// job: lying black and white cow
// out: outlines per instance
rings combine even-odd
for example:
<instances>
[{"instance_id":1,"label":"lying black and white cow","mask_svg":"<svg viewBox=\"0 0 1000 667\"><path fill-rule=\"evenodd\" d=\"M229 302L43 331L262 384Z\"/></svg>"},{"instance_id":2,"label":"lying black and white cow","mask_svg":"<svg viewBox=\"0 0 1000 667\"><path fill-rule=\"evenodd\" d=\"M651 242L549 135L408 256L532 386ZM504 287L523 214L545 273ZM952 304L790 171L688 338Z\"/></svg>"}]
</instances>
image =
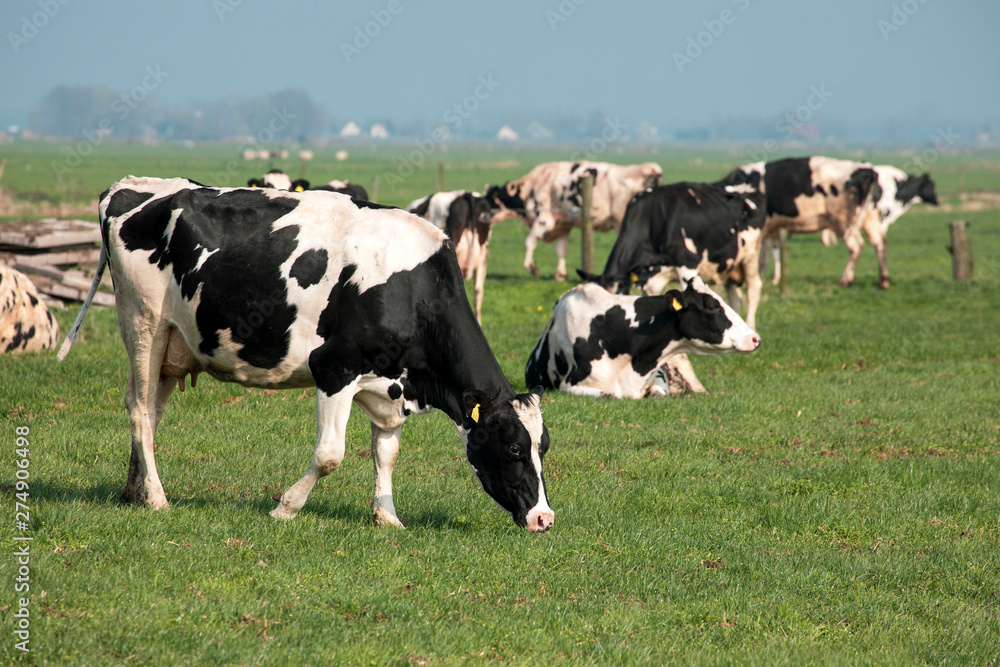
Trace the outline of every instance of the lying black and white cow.
<instances>
[{"instance_id":1,"label":"lying black and white cow","mask_svg":"<svg viewBox=\"0 0 1000 667\"><path fill-rule=\"evenodd\" d=\"M557 266L555 280L564 280L567 274L565 258L571 229L581 224L582 180L587 173L594 177L591 204L591 214L595 231L618 230L629 200L637 193L659 184L662 178L662 169L655 163L624 165L588 161L572 162L565 161L539 164L521 179L486 189L485 197L501 211L494 216L494 223L510 217L519 217L530 229L525 244L524 267L537 277L538 270L533 259L534 251L539 241L556 242Z\"/></svg>"},{"instance_id":2,"label":"lying black and white cow","mask_svg":"<svg viewBox=\"0 0 1000 667\"><path fill-rule=\"evenodd\" d=\"M863 247L861 232L866 218L874 209L874 194L878 177L871 163L850 161L820 156L812 156L748 164L733 170L720 182L724 184L747 184L766 194L767 216L762 236L762 241L773 241L782 228L793 234L812 233L828 230L846 242L850 255L840 282L845 287L853 284L856 266ZM875 247L879 257L880 287L887 287L889 282L884 243ZM775 280L776 285L781 275L776 271Z\"/></svg>"},{"instance_id":3,"label":"lying black and white cow","mask_svg":"<svg viewBox=\"0 0 1000 667\"><path fill-rule=\"evenodd\" d=\"M58 323L39 296L36 287L26 275L4 264L0 264L0 354L27 352L40 352L54 347L59 338L59 328Z\"/></svg>"},{"instance_id":4,"label":"lying black and white cow","mask_svg":"<svg viewBox=\"0 0 1000 667\"><path fill-rule=\"evenodd\" d=\"M318 186L311 186L309 181L305 179L298 179L291 182L290 191L301 192L307 190L328 191L341 193L362 200L368 200L368 194L366 190L363 186L343 180L331 180L327 184Z\"/></svg>"},{"instance_id":5,"label":"lying black and white cow","mask_svg":"<svg viewBox=\"0 0 1000 667\"><path fill-rule=\"evenodd\" d=\"M285 388L317 386L318 433L312 462L300 480L285 491L271 516L290 519L298 513L318 479L334 471L344 458L347 421L354 401L370 417L375 475L374 522L401 526L392 501L391 475L400 445L401 427L409 415L438 407L455 423L473 471L487 493L521 525L533 531L546 530L554 523L542 475L542 460L550 444L536 393L516 394L505 378L470 308L452 245L443 233L418 216L333 193L211 188L183 179L129 178L114 184L100 199L99 209L104 245L92 293L108 265L114 278L120 330L131 363L126 398L134 438L124 501L160 508L168 505L154 462L154 436L169 394L186 376L206 372L218 380L256 387ZM66 355L88 310L89 296L59 355Z\"/></svg>"},{"instance_id":6,"label":"lying black and white cow","mask_svg":"<svg viewBox=\"0 0 1000 667\"><path fill-rule=\"evenodd\" d=\"M479 193L466 190L447 191L439 192L413 201L406 207L407 211L425 218L447 234L455 247L459 265L465 281L475 276L474 293L474 307L477 320L480 324L489 249L488 245L491 233L491 208L489 202Z\"/></svg>"},{"instance_id":7,"label":"lying black and white cow","mask_svg":"<svg viewBox=\"0 0 1000 667\"><path fill-rule=\"evenodd\" d=\"M525 378L529 385L560 389L578 395L636 398L669 394L668 373L663 368L672 356L686 353L711 354L731 351L752 352L760 346L760 337L699 278L694 277L683 291L671 290L658 296L634 296L613 294L593 283L584 283L566 292L557 302L550 320L529 358L525 370Z\"/></svg>"},{"instance_id":8,"label":"lying black and white cow","mask_svg":"<svg viewBox=\"0 0 1000 667\"><path fill-rule=\"evenodd\" d=\"M730 304L737 305L737 285L747 282L747 324L753 329L761 292L758 256L760 235L764 222L764 196L748 187L685 182L654 187L636 195L627 208L618 237L601 276L578 270L582 278L595 282L616 294L628 294L631 286L636 284L648 295L660 293L682 273L685 280L697 274L706 282L728 285Z\"/></svg>"}]
</instances>

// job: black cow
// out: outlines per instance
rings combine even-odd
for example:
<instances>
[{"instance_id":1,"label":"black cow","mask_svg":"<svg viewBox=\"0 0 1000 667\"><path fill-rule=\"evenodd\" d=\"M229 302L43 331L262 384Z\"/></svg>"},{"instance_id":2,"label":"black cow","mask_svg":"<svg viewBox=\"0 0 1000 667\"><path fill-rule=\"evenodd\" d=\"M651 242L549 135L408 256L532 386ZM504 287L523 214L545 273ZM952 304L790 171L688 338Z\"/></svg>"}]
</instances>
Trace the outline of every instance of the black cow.
<instances>
[{"instance_id":1,"label":"black cow","mask_svg":"<svg viewBox=\"0 0 1000 667\"><path fill-rule=\"evenodd\" d=\"M134 436L124 501L160 508L168 505L154 462L154 435L166 401L178 381L204 371L221 381L274 389L317 386L318 435L312 461L302 478L283 493L272 517L293 518L318 480L338 468L345 454L346 428L353 401L359 404L371 420L375 473L374 518L377 524L401 525L392 502L391 473L399 451L401 427L409 415L439 408L456 424L473 471L487 493L521 525L538 532L554 524L542 476L542 460L550 444L536 393L516 394L505 378L470 308L451 242L427 221L400 210L330 193L204 187L186 179L129 178L115 184L100 197L99 212L104 243L92 294L109 264L116 291L120 329L131 364L126 399ZM76 336L90 302L89 297L59 354L64 357Z\"/></svg>"},{"instance_id":2,"label":"black cow","mask_svg":"<svg viewBox=\"0 0 1000 667\"><path fill-rule=\"evenodd\" d=\"M761 284L758 268L759 237L764 223L763 195L745 187L686 182L680 182L651 188L635 196L626 210L619 235L606 263L603 274L599 275L578 271L584 279L593 281L618 294L627 294L632 284L640 286L647 295L661 292L671 280L699 275L707 282L727 285L731 303L737 303L737 285L746 282L748 303L746 322L751 328L755 328L755 313L760 300Z\"/></svg>"}]
</instances>

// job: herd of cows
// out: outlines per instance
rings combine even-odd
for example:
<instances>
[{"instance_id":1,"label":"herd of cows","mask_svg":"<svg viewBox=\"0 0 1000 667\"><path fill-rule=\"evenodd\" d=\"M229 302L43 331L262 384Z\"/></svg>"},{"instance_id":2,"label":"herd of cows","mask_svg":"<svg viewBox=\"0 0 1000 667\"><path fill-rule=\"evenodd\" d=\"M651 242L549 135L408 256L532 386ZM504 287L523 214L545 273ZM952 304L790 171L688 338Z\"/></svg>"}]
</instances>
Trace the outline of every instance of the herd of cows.
<instances>
[{"instance_id":1,"label":"herd of cows","mask_svg":"<svg viewBox=\"0 0 1000 667\"><path fill-rule=\"evenodd\" d=\"M103 243L92 289L57 357L62 361L74 342L105 270L110 270L115 286L118 322L129 359L127 400L133 444L123 501L161 509L168 504L154 461L154 436L171 392L204 372L221 381L263 388L317 387L317 435L313 457L303 476L279 496L272 517L293 518L316 483L343 462L348 415L356 402L370 418L375 479L373 515L377 524L401 525L392 500L392 474L406 417L438 408L455 423L472 470L488 495L529 531L545 531L554 524L541 468L550 440L539 409L542 389L558 389L582 395L639 398L702 390L686 353L752 352L762 343L754 324L761 291L760 262L763 245L783 228L795 234L827 230L845 241L851 258L840 282L850 285L865 233L878 252L881 287L888 285L884 231L915 201L937 202L930 176L913 177L893 168L815 156L744 165L714 183L662 183L660 166L573 162L542 163L521 179L475 192L439 192L412 202L406 210L372 203L359 187L339 180L317 188L274 171L242 188L215 188L182 178L125 178L100 195L99 214ZM530 355L524 372L528 393L518 394L504 377L480 326L491 229L500 220L516 216L529 226L524 266L537 275L532 255L539 240L557 242L557 280L566 278L565 252L570 229L581 220L583 176L592 176L591 214L596 228L620 230L604 270L563 294ZM741 284L747 285L747 320L735 310ZM732 306L705 284L727 285ZM469 304L463 282L475 277L474 304ZM0 290L18 287L4 273ZM21 301L38 303L29 292Z\"/></svg>"}]
</instances>

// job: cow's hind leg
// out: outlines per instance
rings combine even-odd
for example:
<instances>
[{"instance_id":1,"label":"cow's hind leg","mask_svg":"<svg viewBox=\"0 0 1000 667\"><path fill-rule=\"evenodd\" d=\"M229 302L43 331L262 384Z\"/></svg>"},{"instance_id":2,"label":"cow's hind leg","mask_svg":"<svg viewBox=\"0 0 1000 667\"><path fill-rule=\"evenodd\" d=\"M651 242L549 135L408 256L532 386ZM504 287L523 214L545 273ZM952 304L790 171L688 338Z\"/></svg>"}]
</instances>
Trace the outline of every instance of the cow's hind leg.
<instances>
[{"instance_id":1,"label":"cow's hind leg","mask_svg":"<svg viewBox=\"0 0 1000 667\"><path fill-rule=\"evenodd\" d=\"M121 498L123 502L159 509L168 508L168 503L156 467L154 453L154 442L156 429L162 416L165 403L176 383L174 378L167 379L166 387L158 384L160 368L166 344L165 335L154 334L141 337L138 341L124 336L130 359L129 379L125 399L131 424L132 444L128 475L125 490Z\"/></svg>"},{"instance_id":2,"label":"cow's hind leg","mask_svg":"<svg viewBox=\"0 0 1000 667\"><path fill-rule=\"evenodd\" d=\"M392 472L399 453L401 426L391 431L384 430L372 423L372 456L374 464L375 485L374 494L373 520L376 525L387 525L404 527L396 514L393 501L392 490Z\"/></svg>"},{"instance_id":3,"label":"cow's hind leg","mask_svg":"<svg viewBox=\"0 0 1000 667\"><path fill-rule=\"evenodd\" d=\"M856 232L848 232L844 237L844 241L849 251L849 261L840 280L840 284L845 287L853 286L856 267L863 249L864 243L860 233Z\"/></svg>"},{"instance_id":4,"label":"cow's hind leg","mask_svg":"<svg viewBox=\"0 0 1000 667\"><path fill-rule=\"evenodd\" d=\"M289 519L294 518L305 503L311 490L319 479L329 474L338 468L344 458L347 425L356 388L356 383L352 383L334 395L328 395L320 389L317 390L317 438L312 461L304 475L292 486L282 494L278 506L271 513L271 517Z\"/></svg>"}]
</instances>

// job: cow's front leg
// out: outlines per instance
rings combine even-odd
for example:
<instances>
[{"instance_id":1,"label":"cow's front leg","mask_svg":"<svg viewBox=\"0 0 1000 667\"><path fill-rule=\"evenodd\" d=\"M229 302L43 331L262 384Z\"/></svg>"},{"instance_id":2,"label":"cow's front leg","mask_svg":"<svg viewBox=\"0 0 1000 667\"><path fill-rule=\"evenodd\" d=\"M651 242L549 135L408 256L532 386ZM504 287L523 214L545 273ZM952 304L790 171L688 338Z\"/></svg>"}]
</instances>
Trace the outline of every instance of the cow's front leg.
<instances>
[{"instance_id":1,"label":"cow's front leg","mask_svg":"<svg viewBox=\"0 0 1000 667\"><path fill-rule=\"evenodd\" d=\"M373 510L373 520L376 525L384 525L404 527L396 514L393 501L392 490L392 472L398 456L400 445L401 426L389 432L376 426L373 421L372 426L372 454L375 480Z\"/></svg>"},{"instance_id":2,"label":"cow's front leg","mask_svg":"<svg viewBox=\"0 0 1000 667\"><path fill-rule=\"evenodd\" d=\"M682 353L670 356L668 363L672 370L679 374L679 375L687 385L692 392L706 394L708 393L707 389L702 385L695 372L687 354Z\"/></svg>"},{"instance_id":3,"label":"cow's front leg","mask_svg":"<svg viewBox=\"0 0 1000 667\"><path fill-rule=\"evenodd\" d=\"M533 257L535 249L538 243L539 237L534 235L534 227L532 227L525 241L525 255L523 265L535 278L539 277L539 271L537 266L534 261Z\"/></svg>"},{"instance_id":4,"label":"cow's front leg","mask_svg":"<svg viewBox=\"0 0 1000 667\"><path fill-rule=\"evenodd\" d=\"M883 232L880 224L876 222L874 225L865 225L865 231L876 252L879 269L879 280L878 287L881 289L887 289L890 283L888 267L887 266L887 238Z\"/></svg>"},{"instance_id":5,"label":"cow's front leg","mask_svg":"<svg viewBox=\"0 0 1000 667\"><path fill-rule=\"evenodd\" d=\"M846 233L843 240L849 251L849 261L840 280L840 284L845 287L853 286L856 267L863 249L864 243L861 234L855 231Z\"/></svg>"},{"instance_id":6,"label":"cow's front leg","mask_svg":"<svg viewBox=\"0 0 1000 667\"><path fill-rule=\"evenodd\" d=\"M569 240L569 233L559 237L556 241L557 269L554 278L557 282L564 282L567 276L566 257Z\"/></svg>"},{"instance_id":7,"label":"cow's front leg","mask_svg":"<svg viewBox=\"0 0 1000 667\"><path fill-rule=\"evenodd\" d=\"M271 516L277 518L290 519L295 517L306 501L310 492L318 480L336 470L343 460L345 453L346 431L354 394L356 390L356 383L352 383L334 395L327 395L322 389L317 389L317 438L312 462L303 476L291 487L282 494L278 507L271 511Z\"/></svg>"}]
</instances>

